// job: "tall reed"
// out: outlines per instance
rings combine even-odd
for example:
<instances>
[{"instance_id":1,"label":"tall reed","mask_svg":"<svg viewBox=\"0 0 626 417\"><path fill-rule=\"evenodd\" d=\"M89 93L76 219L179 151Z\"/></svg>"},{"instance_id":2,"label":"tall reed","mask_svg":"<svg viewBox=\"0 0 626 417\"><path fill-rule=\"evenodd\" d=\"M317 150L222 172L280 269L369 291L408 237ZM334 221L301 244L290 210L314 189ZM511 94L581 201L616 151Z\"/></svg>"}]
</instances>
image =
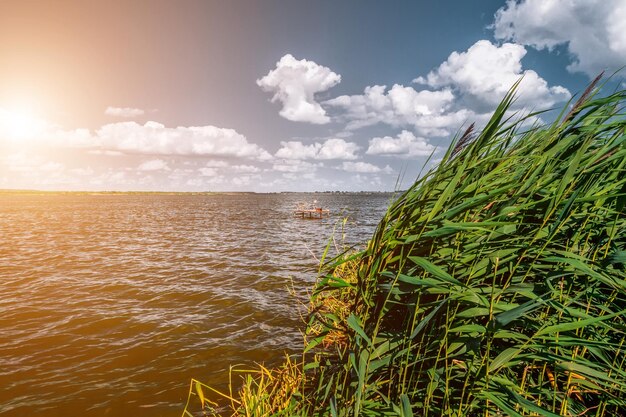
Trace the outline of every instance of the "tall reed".
<instances>
[{"instance_id":1,"label":"tall reed","mask_svg":"<svg viewBox=\"0 0 626 417\"><path fill-rule=\"evenodd\" d=\"M364 251L332 261L314 293L306 350L302 358L291 363L290 383L280 407L252 409L234 405L231 410L235 415L428 416L626 416L626 120L624 109L626 90L602 96L593 84L580 101L550 124L528 127L529 117L516 122L507 119L516 88L505 97L483 130L475 133L470 129L451 145L439 166L422 177L390 207ZM261 398L259 381L248 380L241 393L248 403L251 391ZM342 300L341 307L325 306L325 300Z\"/></svg>"}]
</instances>

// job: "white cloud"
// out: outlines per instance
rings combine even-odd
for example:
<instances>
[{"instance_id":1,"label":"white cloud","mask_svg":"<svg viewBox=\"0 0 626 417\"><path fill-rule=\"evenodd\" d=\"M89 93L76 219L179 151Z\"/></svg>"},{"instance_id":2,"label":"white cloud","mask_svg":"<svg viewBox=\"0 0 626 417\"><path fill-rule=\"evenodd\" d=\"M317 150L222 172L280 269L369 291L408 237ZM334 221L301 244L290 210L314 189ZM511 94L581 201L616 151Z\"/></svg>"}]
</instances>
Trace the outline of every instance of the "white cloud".
<instances>
[{"instance_id":1,"label":"white cloud","mask_svg":"<svg viewBox=\"0 0 626 417\"><path fill-rule=\"evenodd\" d=\"M198 169L199 173L200 171L201 176L210 177L212 177L218 175L218 172L216 168L206 167L203 167Z\"/></svg>"},{"instance_id":2,"label":"white cloud","mask_svg":"<svg viewBox=\"0 0 626 417\"><path fill-rule=\"evenodd\" d=\"M348 172L365 173L377 173L383 171L387 173L393 172L393 170L388 166L382 169L375 165L365 162L360 161L358 162L343 162L341 169Z\"/></svg>"},{"instance_id":3,"label":"white cloud","mask_svg":"<svg viewBox=\"0 0 626 417\"><path fill-rule=\"evenodd\" d=\"M324 124L330 121L325 111L315 99L315 94L329 89L341 81L341 76L335 73L328 68L306 59L298 60L288 53L278 61L275 68L262 78L257 80L257 84L265 91L273 93L272 102L280 101L283 107L280 112L281 116L291 121L308 122L316 124Z\"/></svg>"},{"instance_id":4,"label":"white cloud","mask_svg":"<svg viewBox=\"0 0 626 417\"><path fill-rule=\"evenodd\" d=\"M487 40L481 40L472 45L466 52L452 52L447 60L425 77L418 77L413 81L434 88L451 88L459 92L463 97L467 105L478 111L488 111L494 108L501 100L514 83L523 75L518 91L518 98L515 104L517 108L529 106L539 109L551 107L556 103L568 100L571 96L568 90L561 86L548 86L547 82L543 79L533 70L522 71L522 59L526 53L524 46L508 43L498 46Z\"/></svg>"},{"instance_id":5,"label":"white cloud","mask_svg":"<svg viewBox=\"0 0 626 417\"><path fill-rule=\"evenodd\" d=\"M252 183L257 184L261 177L258 175L243 175L236 177L232 178L231 183L236 186L238 187L247 186L251 184Z\"/></svg>"},{"instance_id":6,"label":"white cloud","mask_svg":"<svg viewBox=\"0 0 626 417\"><path fill-rule=\"evenodd\" d=\"M345 122L348 131L382 123L397 128L410 128L422 136L447 136L455 132L466 122L485 123L496 106L513 84L523 76L517 100L511 110L518 110L527 108L544 109L569 99L572 95L562 86L551 86L533 70L523 70L521 60L527 52L523 46L508 43L501 46L494 45L485 39L477 42L464 52L454 52L437 68L424 77L417 77L414 82L425 85L429 88L418 90L412 87L396 84L389 89L383 85L368 86L361 95L344 95L325 101L323 105L338 112L336 119Z\"/></svg>"},{"instance_id":7,"label":"white cloud","mask_svg":"<svg viewBox=\"0 0 626 417\"><path fill-rule=\"evenodd\" d=\"M306 159L314 159L316 156L322 144L317 143L309 145L305 145L299 141L281 141L281 148L275 153L275 157L279 158L290 159L295 159L299 160Z\"/></svg>"},{"instance_id":8,"label":"white cloud","mask_svg":"<svg viewBox=\"0 0 626 417\"><path fill-rule=\"evenodd\" d=\"M144 115L144 110L136 108L122 107L114 107L110 106L105 109L105 114L110 116L128 118L132 118Z\"/></svg>"},{"instance_id":9,"label":"white cloud","mask_svg":"<svg viewBox=\"0 0 626 417\"><path fill-rule=\"evenodd\" d=\"M352 160L357 158L356 152L360 149L356 143L350 142L337 138L331 138L322 143L317 142L309 145L306 145L299 141L293 141L281 142L281 148L276 152L275 157L279 158L301 160L307 159L324 160L341 159L348 160Z\"/></svg>"},{"instance_id":10,"label":"white cloud","mask_svg":"<svg viewBox=\"0 0 626 417\"><path fill-rule=\"evenodd\" d=\"M205 165L208 167L219 168L227 167L229 166L228 162L220 160L208 160Z\"/></svg>"},{"instance_id":11,"label":"white cloud","mask_svg":"<svg viewBox=\"0 0 626 417\"><path fill-rule=\"evenodd\" d=\"M140 164L137 169L140 171L149 171L170 170L168 164L164 161L160 159L155 159L147 161L146 161Z\"/></svg>"},{"instance_id":12,"label":"white cloud","mask_svg":"<svg viewBox=\"0 0 626 417\"><path fill-rule=\"evenodd\" d=\"M234 130L208 126L170 128L153 121L141 124L131 121L107 124L96 130L80 129L69 130L26 114L20 114L0 108L0 149L4 155L0 155L0 178L7 176L12 179L12 187L18 188L75 189L87 189L91 188L127 190L150 189L185 189L187 180L195 176L201 178L203 186L221 184L227 187L238 174L240 186L245 186L245 181L251 181L252 175L262 173L269 176L255 161L268 161L273 159L272 155L259 146L248 141L245 136ZM60 160L51 160L51 155ZM311 169L302 166L300 170ZM188 166L190 170L180 170ZM114 171L106 170L114 167Z\"/></svg>"},{"instance_id":13,"label":"white cloud","mask_svg":"<svg viewBox=\"0 0 626 417\"><path fill-rule=\"evenodd\" d=\"M264 160L271 159L271 155L259 146L248 142L245 136L232 129L219 128L214 126L183 127L169 128L157 122L149 121L143 125L133 122L123 122L104 125L96 133L101 147L105 149L131 153L166 155L230 156Z\"/></svg>"},{"instance_id":14,"label":"white cloud","mask_svg":"<svg viewBox=\"0 0 626 417\"><path fill-rule=\"evenodd\" d=\"M261 171L261 169L255 166L251 165L247 165L241 164L243 165L233 165L229 167L229 171L241 173L257 173Z\"/></svg>"},{"instance_id":15,"label":"white cloud","mask_svg":"<svg viewBox=\"0 0 626 417\"><path fill-rule=\"evenodd\" d=\"M347 129L352 130L383 123L396 127L405 127L412 126L423 135L445 136L473 115L471 111L464 109L453 111L452 106L455 100L455 96L450 89L435 91L424 90L418 91L411 87L395 84L388 92L385 85L367 86L362 95L342 96L326 101L324 104L343 111L342 119L347 122Z\"/></svg>"},{"instance_id":16,"label":"white cloud","mask_svg":"<svg viewBox=\"0 0 626 417\"><path fill-rule=\"evenodd\" d=\"M142 125L133 121L122 122L107 124L92 132L88 129L81 128L69 130L25 114L20 114L0 108L0 145L22 148L26 146L32 149L54 149L81 148L90 154L116 156L127 154L195 156L237 157L258 160L271 160L272 156L260 146L249 142L245 136L232 129L221 128L213 126L198 126L169 128L157 122L149 121Z\"/></svg>"},{"instance_id":17,"label":"white cloud","mask_svg":"<svg viewBox=\"0 0 626 417\"><path fill-rule=\"evenodd\" d=\"M323 166L323 163L312 163L304 161L298 160L285 160L281 162L273 164L272 168L274 171L291 173L313 172L317 171L317 168Z\"/></svg>"},{"instance_id":18,"label":"white cloud","mask_svg":"<svg viewBox=\"0 0 626 417\"><path fill-rule=\"evenodd\" d=\"M200 168L199 171L202 172L202 175L209 176L214 176L218 174L219 170L222 172L235 173L256 173L261 172L261 168L256 166L247 164L231 165L228 162L219 160L210 160L205 163L206 168Z\"/></svg>"},{"instance_id":19,"label":"white cloud","mask_svg":"<svg viewBox=\"0 0 626 417\"><path fill-rule=\"evenodd\" d=\"M322 160L341 159L345 159L349 160L358 158L355 154L360 148L356 143L350 142L346 142L345 140L337 138L333 138L325 141L320 148L316 158Z\"/></svg>"},{"instance_id":20,"label":"white cloud","mask_svg":"<svg viewBox=\"0 0 626 417\"><path fill-rule=\"evenodd\" d=\"M376 137L370 140L366 154L373 155L398 156L405 157L426 156L431 155L435 148L433 145L428 143L426 139L420 137L416 137L412 132L404 130L395 138L389 136L381 137Z\"/></svg>"},{"instance_id":21,"label":"white cloud","mask_svg":"<svg viewBox=\"0 0 626 417\"><path fill-rule=\"evenodd\" d=\"M518 1L509 0L504 7L495 12L494 35L497 40L507 40L541 49L551 50L559 45L564 45L574 59L567 69L572 72L583 72L593 77L605 69L614 70L626 65L626 3L622 0L526 0Z\"/></svg>"}]
</instances>

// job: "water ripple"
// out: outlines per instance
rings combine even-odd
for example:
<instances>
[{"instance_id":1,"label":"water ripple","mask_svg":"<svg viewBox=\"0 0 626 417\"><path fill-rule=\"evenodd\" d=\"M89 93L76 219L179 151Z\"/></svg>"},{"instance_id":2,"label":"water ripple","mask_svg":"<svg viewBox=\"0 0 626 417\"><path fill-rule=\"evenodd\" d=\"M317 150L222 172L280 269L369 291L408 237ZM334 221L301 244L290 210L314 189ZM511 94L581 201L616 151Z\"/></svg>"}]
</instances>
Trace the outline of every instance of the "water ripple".
<instances>
[{"instance_id":1,"label":"water ripple","mask_svg":"<svg viewBox=\"0 0 626 417\"><path fill-rule=\"evenodd\" d=\"M314 282L319 259L334 229L340 237L342 216L347 216L347 244L361 243L370 235L391 197L387 195L308 195L304 194L195 196L189 195L103 195L57 194L36 195L0 194L0 388L0 416L44 415L51 416L148 416L177 415L185 401L189 379L195 377L222 387L230 364L280 361L284 352L301 348L299 300L288 293L292 287L302 299ZM298 201L315 199L338 215L321 221L305 221L291 217L291 211Z\"/></svg>"}]
</instances>

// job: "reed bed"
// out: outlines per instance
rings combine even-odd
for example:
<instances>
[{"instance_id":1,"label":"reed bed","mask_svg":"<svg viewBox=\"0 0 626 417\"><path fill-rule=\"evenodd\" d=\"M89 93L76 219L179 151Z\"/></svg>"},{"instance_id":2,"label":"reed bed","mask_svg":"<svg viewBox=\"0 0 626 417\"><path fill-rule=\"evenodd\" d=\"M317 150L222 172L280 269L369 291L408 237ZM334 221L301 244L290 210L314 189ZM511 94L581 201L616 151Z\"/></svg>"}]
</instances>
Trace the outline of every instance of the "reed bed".
<instances>
[{"instance_id":1,"label":"reed bed","mask_svg":"<svg viewBox=\"0 0 626 417\"><path fill-rule=\"evenodd\" d=\"M328 264L313 294L306 343L302 357L287 360L281 368L246 377L230 405L221 414L253 416L295 415L375 416L626 416L626 120L624 109L626 90L602 95L595 81L577 102L565 109L554 123L528 126L534 115L515 121L508 117L515 87L504 99L480 133L470 128L453 142L437 168L424 175L392 204L364 251L339 257ZM199 396L192 383L189 399ZM197 415L188 406L185 415Z\"/></svg>"}]
</instances>

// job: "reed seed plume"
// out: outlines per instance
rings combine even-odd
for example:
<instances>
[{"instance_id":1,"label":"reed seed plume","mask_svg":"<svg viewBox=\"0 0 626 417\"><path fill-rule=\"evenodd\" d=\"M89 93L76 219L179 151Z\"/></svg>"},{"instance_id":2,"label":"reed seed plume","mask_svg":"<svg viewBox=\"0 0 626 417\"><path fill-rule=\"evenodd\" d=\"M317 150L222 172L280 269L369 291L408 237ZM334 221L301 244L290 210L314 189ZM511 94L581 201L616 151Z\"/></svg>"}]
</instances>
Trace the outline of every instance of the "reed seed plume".
<instances>
[{"instance_id":1,"label":"reed seed plume","mask_svg":"<svg viewBox=\"0 0 626 417\"><path fill-rule=\"evenodd\" d=\"M580 110L582 106L588 99L596 87L598 83L602 78L604 74L604 70L597 75L587 87L579 98L572 107L571 109L563 119L563 123L565 123L576 114Z\"/></svg>"},{"instance_id":2,"label":"reed seed plume","mask_svg":"<svg viewBox=\"0 0 626 417\"><path fill-rule=\"evenodd\" d=\"M461 136L456 143L452 151L452 156L456 155L460 152L473 141L476 137L474 134L475 123L473 121L470 125Z\"/></svg>"}]
</instances>

